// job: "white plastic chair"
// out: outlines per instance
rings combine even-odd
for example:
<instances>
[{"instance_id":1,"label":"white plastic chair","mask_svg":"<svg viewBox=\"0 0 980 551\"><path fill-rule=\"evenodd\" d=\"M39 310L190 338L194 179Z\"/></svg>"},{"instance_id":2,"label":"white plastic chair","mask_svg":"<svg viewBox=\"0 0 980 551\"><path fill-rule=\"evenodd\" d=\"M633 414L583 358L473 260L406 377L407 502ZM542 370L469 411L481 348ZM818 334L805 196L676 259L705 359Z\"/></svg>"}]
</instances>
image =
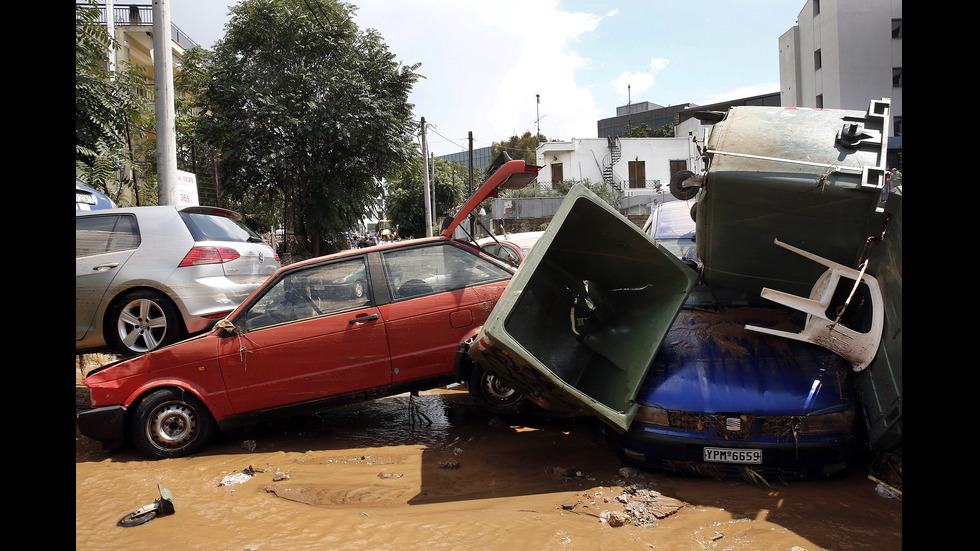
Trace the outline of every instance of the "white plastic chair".
<instances>
[{"instance_id":1,"label":"white plastic chair","mask_svg":"<svg viewBox=\"0 0 980 551\"><path fill-rule=\"evenodd\" d=\"M863 371L875 356L880 343L884 314L882 297L879 286L875 278L860 271L831 261L774 239L775 244L828 267L815 283L808 299L767 288L762 289L761 296L807 314L805 328L799 333L795 333L748 325L746 329L797 340L813 343L833 351L850 362L854 371ZM870 330L866 333L856 331L826 317L826 313L842 276L855 282L854 289L861 280L868 286L871 298L872 321Z\"/></svg>"}]
</instances>

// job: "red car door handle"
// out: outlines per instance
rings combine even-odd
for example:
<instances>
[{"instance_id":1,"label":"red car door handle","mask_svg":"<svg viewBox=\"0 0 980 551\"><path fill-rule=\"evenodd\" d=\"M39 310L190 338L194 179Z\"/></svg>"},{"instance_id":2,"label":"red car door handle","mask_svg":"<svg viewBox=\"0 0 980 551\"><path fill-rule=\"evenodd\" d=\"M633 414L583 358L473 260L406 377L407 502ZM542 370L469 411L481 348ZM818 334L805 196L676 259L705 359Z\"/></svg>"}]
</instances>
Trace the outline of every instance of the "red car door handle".
<instances>
[{"instance_id":1,"label":"red car door handle","mask_svg":"<svg viewBox=\"0 0 980 551\"><path fill-rule=\"evenodd\" d=\"M373 315L362 316L356 317L349 320L349 324L353 324L358 323L375 320L379 319L379 314L371 314Z\"/></svg>"}]
</instances>

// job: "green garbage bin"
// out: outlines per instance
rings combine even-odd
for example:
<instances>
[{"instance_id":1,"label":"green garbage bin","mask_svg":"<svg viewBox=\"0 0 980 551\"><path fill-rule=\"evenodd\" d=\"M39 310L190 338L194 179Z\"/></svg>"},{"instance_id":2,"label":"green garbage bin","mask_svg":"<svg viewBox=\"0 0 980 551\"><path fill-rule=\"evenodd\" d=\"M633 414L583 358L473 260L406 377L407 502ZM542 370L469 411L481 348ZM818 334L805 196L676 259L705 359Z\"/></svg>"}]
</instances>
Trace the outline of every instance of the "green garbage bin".
<instances>
[{"instance_id":1,"label":"green garbage bin","mask_svg":"<svg viewBox=\"0 0 980 551\"><path fill-rule=\"evenodd\" d=\"M697 206L697 253L704 265L704 280L722 304L772 304L759 296L764 286L799 295L806 295L824 267L774 245L775 239L849 267L856 267L869 236L882 232L885 215L879 207L885 180L889 111L889 100L872 101L867 111L766 107L734 107L713 128L705 150L708 164Z\"/></svg>"},{"instance_id":2,"label":"green garbage bin","mask_svg":"<svg viewBox=\"0 0 980 551\"><path fill-rule=\"evenodd\" d=\"M697 280L699 274L653 240L580 183L569 192L543 236L531 250L468 351L473 360L545 408L572 415L593 415L620 431L626 431L636 410L634 399L658 347Z\"/></svg>"}]
</instances>

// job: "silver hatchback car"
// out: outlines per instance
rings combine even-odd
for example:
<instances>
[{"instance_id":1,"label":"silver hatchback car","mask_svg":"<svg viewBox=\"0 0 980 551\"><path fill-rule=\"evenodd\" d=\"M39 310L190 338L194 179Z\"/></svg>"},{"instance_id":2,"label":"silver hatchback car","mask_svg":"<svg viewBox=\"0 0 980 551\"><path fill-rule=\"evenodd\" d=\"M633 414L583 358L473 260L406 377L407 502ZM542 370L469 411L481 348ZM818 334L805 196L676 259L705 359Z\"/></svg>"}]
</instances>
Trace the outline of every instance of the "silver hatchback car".
<instances>
[{"instance_id":1,"label":"silver hatchback car","mask_svg":"<svg viewBox=\"0 0 980 551\"><path fill-rule=\"evenodd\" d=\"M281 266L272 248L242 222L239 213L212 207L193 207L157 206L76 212L76 353L108 351L125 356L140 354L206 330L232 310Z\"/></svg>"}]
</instances>

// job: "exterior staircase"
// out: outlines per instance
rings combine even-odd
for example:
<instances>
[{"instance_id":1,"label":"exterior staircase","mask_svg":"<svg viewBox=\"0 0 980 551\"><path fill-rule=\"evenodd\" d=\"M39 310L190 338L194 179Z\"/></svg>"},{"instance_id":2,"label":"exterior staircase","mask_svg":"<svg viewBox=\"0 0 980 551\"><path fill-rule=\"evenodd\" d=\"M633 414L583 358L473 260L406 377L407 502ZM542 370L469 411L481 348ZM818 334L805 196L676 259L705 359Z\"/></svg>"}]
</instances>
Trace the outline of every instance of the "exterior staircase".
<instances>
[{"instance_id":1,"label":"exterior staircase","mask_svg":"<svg viewBox=\"0 0 980 551\"><path fill-rule=\"evenodd\" d=\"M619 192L623 191L621 183L615 181L613 170L613 166L620 160L621 154L621 149L618 143L618 139L614 137L607 137L610 154L606 158L609 162L603 165L602 170L603 181L608 185Z\"/></svg>"}]
</instances>

